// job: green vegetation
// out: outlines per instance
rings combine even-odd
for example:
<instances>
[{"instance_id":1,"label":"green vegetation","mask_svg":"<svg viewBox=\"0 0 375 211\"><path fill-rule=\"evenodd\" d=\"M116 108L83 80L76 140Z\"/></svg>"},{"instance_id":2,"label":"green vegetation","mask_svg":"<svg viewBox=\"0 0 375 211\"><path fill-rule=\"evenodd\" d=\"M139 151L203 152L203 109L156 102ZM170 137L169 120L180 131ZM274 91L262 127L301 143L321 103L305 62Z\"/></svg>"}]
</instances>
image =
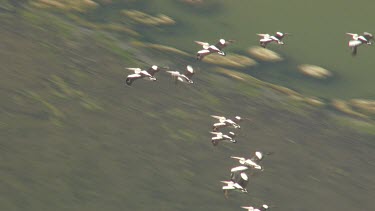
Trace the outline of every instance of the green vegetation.
<instances>
[{"instance_id":1,"label":"green vegetation","mask_svg":"<svg viewBox=\"0 0 375 211\"><path fill-rule=\"evenodd\" d=\"M131 28L128 20L121 22L107 20L100 23L89 19L104 7L116 6L115 11L125 9L142 11L137 1L112 1L100 0L96 9L83 14L77 9L56 12L57 8L20 7L17 14L7 13L1 14L0 23L0 59L2 76L0 86L0 148L1 152L0 177L0 210L77 210L81 211L104 210L202 210L206 211L240 209L239 205L268 203L284 209L315 210L324 208L331 210L370 210L373 206L374 189L367 188L375 185L373 180L374 140L374 124L371 120L355 119L345 114L333 112L325 107L326 101L317 99L321 104L313 101L302 93L258 79L249 75L256 67L233 69L219 68L216 63L211 64L195 61L194 55L188 50L148 38L146 31L160 32L155 26L150 29ZM275 153L264 160L265 170L251 180L248 195L232 193L228 201L223 197L219 181L229 178L229 169L237 164L229 156L249 156L255 149ZM138 79L130 88L123 83L128 72L123 67L136 66L146 68L151 64L164 64L180 70L190 63L197 71L192 85L174 84L169 75L162 72L156 74L158 81L152 82ZM209 115L239 116L244 118L240 130L236 130L238 144L212 146L209 132L214 121ZM210 7L190 5L200 11L210 11ZM217 8L222 2L203 1ZM160 14L147 8L143 11L148 14ZM180 39L178 35L171 33L170 38ZM173 29L179 29L178 24L163 32ZM181 9L184 4L176 1ZM161 0L160 4L167 5L166 1ZM173 13L164 13L174 18ZM127 27L121 32L121 26ZM129 8L122 7L129 3Z\"/></svg>"}]
</instances>

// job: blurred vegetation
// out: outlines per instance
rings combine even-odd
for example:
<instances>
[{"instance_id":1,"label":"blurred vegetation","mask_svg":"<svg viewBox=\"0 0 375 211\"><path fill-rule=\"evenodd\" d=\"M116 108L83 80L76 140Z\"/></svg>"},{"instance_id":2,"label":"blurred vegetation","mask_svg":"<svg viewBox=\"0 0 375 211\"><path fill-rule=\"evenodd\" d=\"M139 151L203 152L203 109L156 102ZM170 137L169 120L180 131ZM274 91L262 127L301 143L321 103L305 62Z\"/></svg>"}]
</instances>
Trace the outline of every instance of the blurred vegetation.
<instances>
[{"instance_id":1,"label":"blurred vegetation","mask_svg":"<svg viewBox=\"0 0 375 211\"><path fill-rule=\"evenodd\" d=\"M371 207L372 190L361 187L373 185L373 169L367 167L367 159L373 159L374 122L333 112L320 104L308 103L312 98L292 90L254 78L242 70L220 68L217 64L198 63L189 53L171 46L165 46L145 40L128 20L100 23L89 18L98 8L113 5L137 4L137 1L113 1L100 0L95 8L78 7L75 1L61 9L65 12L57 12L58 7L49 2L48 8L36 7L26 1L14 4L10 1L1 1L0 7L10 11L17 7L17 14L8 11L0 16L0 37L2 41L0 51L1 72L0 99L0 133L1 167L0 180L0 210L166 210L183 210L200 209L205 211L234 208L249 202L272 203L287 209L304 207L308 210L318 209L320 201L331 210L331 201L347 202L347 193L355 192L364 193L349 197L354 203L337 203L351 210L360 203L364 207ZM225 200L220 189L219 181L229 178L228 169L236 163L228 159L230 155L248 156L257 149L276 152L265 160L266 170L251 182L251 195L231 194L230 200ZM167 63L180 68L191 63L197 71L192 85L181 84L175 85L168 75L162 72L157 73L157 82L137 80L132 87L125 86L124 81L127 74L123 67L136 66L146 68L151 64L163 64ZM214 120L209 117L213 114L231 117L237 115L246 118L241 124L241 130L236 130L238 143L230 145L211 146L209 131ZM296 198L302 203L289 203ZM360 157L353 159L353 153Z\"/></svg>"}]
</instances>

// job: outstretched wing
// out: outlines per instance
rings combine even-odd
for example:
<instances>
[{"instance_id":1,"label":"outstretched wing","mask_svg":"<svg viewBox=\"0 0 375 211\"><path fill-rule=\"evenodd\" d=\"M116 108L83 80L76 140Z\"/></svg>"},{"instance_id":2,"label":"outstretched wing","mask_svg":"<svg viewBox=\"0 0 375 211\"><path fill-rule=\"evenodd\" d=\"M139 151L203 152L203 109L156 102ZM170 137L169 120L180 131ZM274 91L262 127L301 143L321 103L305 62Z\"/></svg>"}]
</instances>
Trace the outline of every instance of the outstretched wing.
<instances>
[{"instance_id":1,"label":"outstretched wing","mask_svg":"<svg viewBox=\"0 0 375 211\"><path fill-rule=\"evenodd\" d=\"M241 208L246 209L249 211L254 211L254 207L249 206L251 207L241 206Z\"/></svg>"},{"instance_id":2,"label":"outstretched wing","mask_svg":"<svg viewBox=\"0 0 375 211\"><path fill-rule=\"evenodd\" d=\"M225 117L221 116L211 115L211 117L212 117L219 120L221 122L223 122L227 119Z\"/></svg>"},{"instance_id":3,"label":"outstretched wing","mask_svg":"<svg viewBox=\"0 0 375 211\"><path fill-rule=\"evenodd\" d=\"M359 34L351 33L345 33L350 36L352 36L350 37L354 40L357 40L359 36L357 35Z\"/></svg>"},{"instance_id":4,"label":"outstretched wing","mask_svg":"<svg viewBox=\"0 0 375 211\"><path fill-rule=\"evenodd\" d=\"M268 34L256 34L259 36L263 38L264 39L269 39L270 35Z\"/></svg>"},{"instance_id":5,"label":"outstretched wing","mask_svg":"<svg viewBox=\"0 0 375 211\"><path fill-rule=\"evenodd\" d=\"M125 68L132 71L135 71L133 72L137 74L138 72L138 74L142 71L141 68Z\"/></svg>"},{"instance_id":6,"label":"outstretched wing","mask_svg":"<svg viewBox=\"0 0 375 211\"><path fill-rule=\"evenodd\" d=\"M363 34L363 38L364 36L368 42L372 39L373 40L374 39L373 34L372 34L368 32L364 32Z\"/></svg>"},{"instance_id":7,"label":"outstretched wing","mask_svg":"<svg viewBox=\"0 0 375 211\"><path fill-rule=\"evenodd\" d=\"M239 160L246 159L242 157L230 156L230 158L237 159Z\"/></svg>"},{"instance_id":8,"label":"outstretched wing","mask_svg":"<svg viewBox=\"0 0 375 211\"><path fill-rule=\"evenodd\" d=\"M138 79L142 77L143 76L137 73L136 74L132 74L127 76L126 80L126 84L130 86L131 86L134 81L134 80Z\"/></svg>"},{"instance_id":9,"label":"outstretched wing","mask_svg":"<svg viewBox=\"0 0 375 211\"><path fill-rule=\"evenodd\" d=\"M203 49L205 50L201 50L197 52L197 60L201 60L206 56L212 53L214 53L207 49Z\"/></svg>"},{"instance_id":10,"label":"outstretched wing","mask_svg":"<svg viewBox=\"0 0 375 211\"><path fill-rule=\"evenodd\" d=\"M197 41L193 41L197 44L203 46L209 46L210 44L206 42Z\"/></svg>"}]
</instances>

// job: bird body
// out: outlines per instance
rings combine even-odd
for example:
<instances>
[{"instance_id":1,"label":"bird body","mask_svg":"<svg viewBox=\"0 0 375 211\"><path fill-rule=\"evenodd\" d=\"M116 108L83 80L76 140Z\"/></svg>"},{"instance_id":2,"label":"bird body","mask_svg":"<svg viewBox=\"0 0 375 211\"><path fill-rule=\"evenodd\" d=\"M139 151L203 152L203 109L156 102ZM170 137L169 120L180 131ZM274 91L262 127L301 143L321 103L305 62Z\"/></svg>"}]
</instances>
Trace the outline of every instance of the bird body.
<instances>
[{"instance_id":1,"label":"bird body","mask_svg":"<svg viewBox=\"0 0 375 211\"><path fill-rule=\"evenodd\" d=\"M228 191L231 190L243 193L247 193L247 191L246 187L248 183L248 176L243 172L236 174L236 177L231 178L231 180L229 181L220 181L225 184L227 184L226 185L222 187L224 194L227 199L228 195Z\"/></svg>"},{"instance_id":2,"label":"bird body","mask_svg":"<svg viewBox=\"0 0 375 211\"><path fill-rule=\"evenodd\" d=\"M232 120L233 119L227 119L226 117L222 116L211 115L211 117L212 117L219 120L219 122L213 124L213 131L216 131L220 128L230 126L237 129L238 128L240 128L240 125L237 123L240 122L242 120L241 117L237 116Z\"/></svg>"},{"instance_id":3,"label":"bird body","mask_svg":"<svg viewBox=\"0 0 375 211\"><path fill-rule=\"evenodd\" d=\"M177 81L183 82L191 84L194 82L191 79L194 74L195 73L193 68L191 67L193 66L188 65L184 74L182 74L178 71L165 71L168 72L174 78L176 83L177 83Z\"/></svg>"},{"instance_id":4,"label":"bird body","mask_svg":"<svg viewBox=\"0 0 375 211\"><path fill-rule=\"evenodd\" d=\"M147 79L152 81L156 81L156 79L154 76L160 69L158 66L154 65L147 70L143 70L140 68L125 68L134 72L134 73L127 76L126 80L126 84L130 86L131 86L133 82L137 79Z\"/></svg>"},{"instance_id":5,"label":"bird body","mask_svg":"<svg viewBox=\"0 0 375 211\"><path fill-rule=\"evenodd\" d=\"M276 34L275 35L265 34L256 34L262 38L259 41L261 46L265 48L268 43L275 42L278 44L282 45L285 43L281 40L286 36L284 35L288 35L289 33L276 32Z\"/></svg>"},{"instance_id":6,"label":"bird body","mask_svg":"<svg viewBox=\"0 0 375 211\"><path fill-rule=\"evenodd\" d=\"M220 142L218 141L223 141L231 143L236 143L237 141L233 139L235 136L236 135L232 132L228 132L230 133L227 135L224 134L220 132L212 132L210 133L217 136L212 137L212 139L211 140L213 145L215 146Z\"/></svg>"},{"instance_id":7,"label":"bird body","mask_svg":"<svg viewBox=\"0 0 375 211\"><path fill-rule=\"evenodd\" d=\"M198 51L197 54L197 60L201 60L206 56L213 53L217 53L220 55L224 56L227 54L221 50L231 43L235 42L233 41L235 40L230 40L220 39L218 43L214 45L212 45L206 42L196 41L194 42L203 47L203 50Z\"/></svg>"},{"instance_id":8,"label":"bird body","mask_svg":"<svg viewBox=\"0 0 375 211\"><path fill-rule=\"evenodd\" d=\"M352 54L354 57L357 53L357 48L361 45L363 44L372 45L371 39L372 40L374 40L373 36L371 33L365 32L361 35L360 35L353 33L345 33L350 36L351 36L351 40L349 40L348 45L351 49L352 50Z\"/></svg>"}]
</instances>

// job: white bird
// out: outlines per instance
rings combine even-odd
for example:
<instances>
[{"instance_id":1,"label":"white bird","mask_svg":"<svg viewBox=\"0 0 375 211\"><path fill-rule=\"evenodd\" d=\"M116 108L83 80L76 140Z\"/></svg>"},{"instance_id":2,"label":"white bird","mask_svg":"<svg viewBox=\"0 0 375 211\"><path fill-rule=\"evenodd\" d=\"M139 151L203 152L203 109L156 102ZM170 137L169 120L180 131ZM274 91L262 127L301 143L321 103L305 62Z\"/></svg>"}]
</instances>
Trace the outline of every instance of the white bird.
<instances>
[{"instance_id":1,"label":"white bird","mask_svg":"<svg viewBox=\"0 0 375 211\"><path fill-rule=\"evenodd\" d=\"M169 73L170 73L173 78L174 78L176 83L177 83L177 81L185 82L191 84L194 82L191 79L195 72L192 66L188 65L184 74L179 73L181 72L175 71L165 71Z\"/></svg>"},{"instance_id":2,"label":"white bird","mask_svg":"<svg viewBox=\"0 0 375 211\"><path fill-rule=\"evenodd\" d=\"M276 32L276 34L275 35L265 34L256 34L262 38L259 41L261 46L265 48L268 43L275 42L278 44L282 45L285 43L281 40L286 36L284 35L288 35L289 33Z\"/></svg>"},{"instance_id":3,"label":"white bird","mask_svg":"<svg viewBox=\"0 0 375 211\"><path fill-rule=\"evenodd\" d=\"M256 169L261 170L262 170L262 166L259 165L249 159L246 159L242 157L239 157L231 156L231 158L238 159L240 163L246 167L246 169L243 169L244 170L248 170L248 168ZM236 168L234 168L230 171L234 171L237 170ZM241 169L237 169L239 170L241 170L241 171L243 170Z\"/></svg>"},{"instance_id":4,"label":"white bird","mask_svg":"<svg viewBox=\"0 0 375 211\"><path fill-rule=\"evenodd\" d=\"M351 36L351 40L349 40L348 45L351 49L352 50L352 54L354 57L357 53L357 47L363 44L372 45L371 39L372 40L374 40L374 38L372 34L367 32L364 32L363 35L359 35L354 33L345 33L350 36Z\"/></svg>"},{"instance_id":5,"label":"white bird","mask_svg":"<svg viewBox=\"0 0 375 211\"><path fill-rule=\"evenodd\" d=\"M240 176L236 177L236 180L226 181L220 181L225 184L227 184L221 188L223 189L226 199L227 197L228 191L231 190L238 191L243 193L247 193L247 191L246 187L248 183L248 179L249 179L246 173L242 172L238 174Z\"/></svg>"},{"instance_id":6,"label":"white bird","mask_svg":"<svg viewBox=\"0 0 375 211\"><path fill-rule=\"evenodd\" d=\"M134 71L134 74L131 74L127 76L126 83L127 85L131 86L134 81L134 80L142 78L147 79L152 81L156 81L156 79L154 76L154 74L158 72L160 69L158 66L154 65L147 70L143 70L140 68L126 68L126 69Z\"/></svg>"},{"instance_id":7,"label":"white bird","mask_svg":"<svg viewBox=\"0 0 375 211\"><path fill-rule=\"evenodd\" d=\"M223 116L218 116L212 115L210 116L219 120L219 122L218 123L214 123L213 127L213 131L217 131L220 128L230 126L236 128L236 129L241 127L240 126L238 123L242 120L241 117L237 116L232 120L227 118Z\"/></svg>"},{"instance_id":8,"label":"white bird","mask_svg":"<svg viewBox=\"0 0 375 211\"><path fill-rule=\"evenodd\" d=\"M220 132L209 132L212 134L217 136L212 137L212 139L211 140L213 145L216 146L219 142L220 141L225 141L231 143L236 143L237 141L233 139L235 136L236 135L232 132L228 132L230 133L227 135L224 134Z\"/></svg>"},{"instance_id":9,"label":"white bird","mask_svg":"<svg viewBox=\"0 0 375 211\"><path fill-rule=\"evenodd\" d=\"M213 53L217 53L220 55L225 56L226 54L222 49L226 47L228 45L234 42L234 40L230 40L220 39L218 43L214 45L210 45L210 44L206 42L196 41L195 42L203 47L203 49L197 52L197 60L201 60L206 56Z\"/></svg>"},{"instance_id":10,"label":"white bird","mask_svg":"<svg viewBox=\"0 0 375 211\"><path fill-rule=\"evenodd\" d=\"M241 206L241 208L247 209L249 211L264 211L269 209L269 206L265 204L263 204L261 208L255 208L251 206Z\"/></svg>"},{"instance_id":11,"label":"white bird","mask_svg":"<svg viewBox=\"0 0 375 211\"><path fill-rule=\"evenodd\" d=\"M262 168L257 162L261 161L263 158L263 154L261 152L257 151L254 156L249 159L242 157L231 156L231 158L236 159L238 159L240 164L244 165L248 167L261 170Z\"/></svg>"}]
</instances>

